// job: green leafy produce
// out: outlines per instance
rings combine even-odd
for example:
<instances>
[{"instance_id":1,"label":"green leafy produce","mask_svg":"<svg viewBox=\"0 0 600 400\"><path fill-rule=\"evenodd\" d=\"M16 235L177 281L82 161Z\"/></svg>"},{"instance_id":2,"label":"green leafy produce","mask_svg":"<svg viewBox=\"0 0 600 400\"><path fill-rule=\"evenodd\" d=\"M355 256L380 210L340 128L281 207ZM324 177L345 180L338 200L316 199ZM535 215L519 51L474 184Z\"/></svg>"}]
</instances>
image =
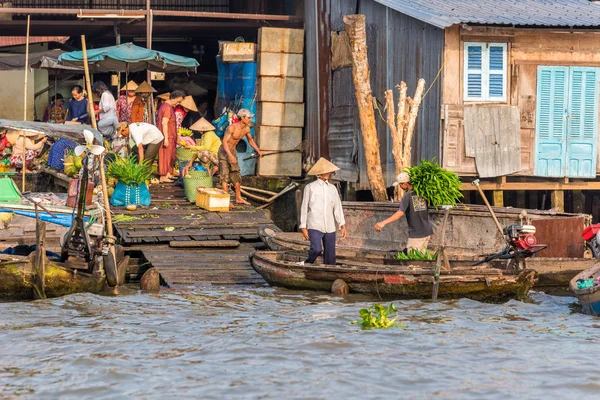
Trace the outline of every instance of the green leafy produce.
<instances>
[{"instance_id":1,"label":"green leafy produce","mask_svg":"<svg viewBox=\"0 0 600 400\"><path fill-rule=\"evenodd\" d=\"M460 179L455 172L446 170L442 168L432 159L429 161L423 161L418 165L406 169L410 177L410 181L416 194L426 200L429 205L435 207L443 205L455 205L464 197L461 191L461 183Z\"/></svg>"},{"instance_id":2,"label":"green leafy produce","mask_svg":"<svg viewBox=\"0 0 600 400\"><path fill-rule=\"evenodd\" d=\"M362 309L359 312L360 316L362 320L353 321L352 324L360 324L362 328L366 330L373 329L387 329L393 327L402 327L405 325L395 322L398 317L398 312L394 304L392 303L388 306L376 304L368 308ZM394 318L390 319L391 313L396 313Z\"/></svg>"},{"instance_id":3,"label":"green leafy produce","mask_svg":"<svg viewBox=\"0 0 600 400\"><path fill-rule=\"evenodd\" d=\"M133 155L131 155L126 158L117 157L115 160L110 162L107 167L107 175L127 185L131 185L133 183L140 185L151 179L152 173L152 167L146 159L143 163L138 163Z\"/></svg>"},{"instance_id":4,"label":"green leafy produce","mask_svg":"<svg viewBox=\"0 0 600 400\"><path fill-rule=\"evenodd\" d=\"M393 258L397 260L424 260L428 261L437 259L438 252L432 253L427 249L423 252L417 249L412 248L408 253L401 251L394 255Z\"/></svg>"}]
</instances>

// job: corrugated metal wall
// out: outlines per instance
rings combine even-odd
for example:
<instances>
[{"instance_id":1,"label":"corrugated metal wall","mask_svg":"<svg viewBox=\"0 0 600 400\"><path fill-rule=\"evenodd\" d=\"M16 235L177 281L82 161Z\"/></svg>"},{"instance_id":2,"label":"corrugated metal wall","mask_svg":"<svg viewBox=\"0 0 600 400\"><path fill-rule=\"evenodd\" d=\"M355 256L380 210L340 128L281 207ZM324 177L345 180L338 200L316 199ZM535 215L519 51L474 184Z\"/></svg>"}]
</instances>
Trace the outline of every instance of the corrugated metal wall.
<instances>
[{"instance_id":1,"label":"corrugated metal wall","mask_svg":"<svg viewBox=\"0 0 600 400\"><path fill-rule=\"evenodd\" d=\"M444 37L444 31L377 3L373 0L360 0L357 7L357 0L331 0L331 25L333 30L343 30L342 15L357 13L366 15L367 25L368 56L371 70L371 83L374 96L381 102L380 107L383 116L385 90L394 88L403 79L407 84L411 98L414 93L418 79L422 77L426 80L426 90L434 80L442 65ZM358 182L356 186L358 190L369 189L358 119L351 68L347 67L333 72L332 89L332 109L329 136L329 145L331 158L347 170L349 181L354 181L355 169L351 169L354 164L358 166ZM438 158L440 150L439 132L440 126L441 86L439 78L422 102L413 141L413 162L418 162L422 159ZM391 141L386 122L376 113L382 163L387 184L391 185L395 177L395 164L391 151Z\"/></svg>"}]
</instances>

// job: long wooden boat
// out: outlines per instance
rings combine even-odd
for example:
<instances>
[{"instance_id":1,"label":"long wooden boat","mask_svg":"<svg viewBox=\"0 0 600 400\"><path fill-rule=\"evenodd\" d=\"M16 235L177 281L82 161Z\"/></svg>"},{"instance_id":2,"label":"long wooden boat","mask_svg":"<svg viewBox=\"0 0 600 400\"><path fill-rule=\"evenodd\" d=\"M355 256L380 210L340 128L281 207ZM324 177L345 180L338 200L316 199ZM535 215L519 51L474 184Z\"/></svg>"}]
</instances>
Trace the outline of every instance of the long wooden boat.
<instances>
[{"instance_id":1,"label":"long wooden boat","mask_svg":"<svg viewBox=\"0 0 600 400\"><path fill-rule=\"evenodd\" d=\"M350 292L371 294L377 296L410 299L426 299L432 296L434 276L434 262L421 261L417 262L397 261L396 265L389 265L347 260L336 265L312 264L303 264L304 254L295 252L257 251L251 255L252 266L270 285L293 289L330 291L334 280L341 279L347 282ZM480 301L493 302L502 302L511 299L523 299L536 282L537 274L531 270L526 270L515 273L487 267L471 267L453 266L451 271L441 271L438 297L443 298L468 298Z\"/></svg>"},{"instance_id":2,"label":"long wooden boat","mask_svg":"<svg viewBox=\"0 0 600 400\"><path fill-rule=\"evenodd\" d=\"M595 265L598 260L580 257L532 257L525 261L526 267L537 272L539 278L535 286L535 289L556 291L560 289L560 293L567 292L570 280L577 274ZM310 246L309 242L305 240L300 232L282 232L276 226L260 226L259 235L268 248L273 251L286 251L290 250L307 252ZM339 241L336 247L337 257L340 261L359 258L376 259L390 259L398 251L356 247L345 245L345 241ZM465 251L461 255L451 254L451 265L459 265L468 266L484 258L484 255L472 251L471 255L467 255ZM507 260L495 260L485 264L491 268L506 269Z\"/></svg>"},{"instance_id":3,"label":"long wooden boat","mask_svg":"<svg viewBox=\"0 0 600 400\"><path fill-rule=\"evenodd\" d=\"M571 280L569 285L571 290L579 300L581 304L583 312L595 316L600 316L600 286L598 279L600 276L600 262L595 265L578 274ZM578 282L584 282L588 280L593 280L592 286L580 289L578 286Z\"/></svg>"},{"instance_id":4,"label":"long wooden boat","mask_svg":"<svg viewBox=\"0 0 600 400\"><path fill-rule=\"evenodd\" d=\"M84 272L65 267L59 263L46 260L45 271L45 293L47 297L57 297L70 294L84 292L97 293L105 289L106 277L100 268L91 273ZM34 298L34 280L33 257L0 254L0 299L9 300L26 300Z\"/></svg>"}]
</instances>

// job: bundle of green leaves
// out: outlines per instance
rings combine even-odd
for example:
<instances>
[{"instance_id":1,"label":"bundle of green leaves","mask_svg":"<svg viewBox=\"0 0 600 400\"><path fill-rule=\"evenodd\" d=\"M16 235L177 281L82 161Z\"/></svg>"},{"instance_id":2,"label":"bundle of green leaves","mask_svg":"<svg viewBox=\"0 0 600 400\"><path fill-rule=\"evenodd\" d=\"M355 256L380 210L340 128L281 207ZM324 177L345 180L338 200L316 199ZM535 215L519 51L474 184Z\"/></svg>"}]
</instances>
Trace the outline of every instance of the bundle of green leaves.
<instances>
[{"instance_id":1,"label":"bundle of green leaves","mask_svg":"<svg viewBox=\"0 0 600 400\"><path fill-rule=\"evenodd\" d=\"M147 159L143 163L138 163L133 155L130 155L126 158L117 157L114 161L109 162L107 168L107 175L127 185L135 184L140 185L150 180L152 173L152 166Z\"/></svg>"},{"instance_id":2,"label":"bundle of green leaves","mask_svg":"<svg viewBox=\"0 0 600 400\"><path fill-rule=\"evenodd\" d=\"M402 327L405 325L395 322L398 317L398 312L394 304L392 302L388 307L378 304L376 304L368 308L360 309L359 314L362 320L354 321L352 323L361 325L362 329L368 330L369 329L387 329L393 327ZM396 313L395 317L391 319L388 316L395 312Z\"/></svg>"},{"instance_id":3,"label":"bundle of green leaves","mask_svg":"<svg viewBox=\"0 0 600 400\"><path fill-rule=\"evenodd\" d=\"M412 248L408 253L401 251L394 255L393 258L397 260L413 260L411 261L420 260L429 261L437 259L438 252L432 253L427 249L423 252L417 249Z\"/></svg>"},{"instance_id":4,"label":"bundle of green leaves","mask_svg":"<svg viewBox=\"0 0 600 400\"><path fill-rule=\"evenodd\" d=\"M461 191L461 181L454 171L449 171L440 167L432 158L430 161L423 161L418 165L406 169L410 177L410 181L416 194L426 200L429 206L437 207L444 205L456 205L464 197Z\"/></svg>"}]
</instances>

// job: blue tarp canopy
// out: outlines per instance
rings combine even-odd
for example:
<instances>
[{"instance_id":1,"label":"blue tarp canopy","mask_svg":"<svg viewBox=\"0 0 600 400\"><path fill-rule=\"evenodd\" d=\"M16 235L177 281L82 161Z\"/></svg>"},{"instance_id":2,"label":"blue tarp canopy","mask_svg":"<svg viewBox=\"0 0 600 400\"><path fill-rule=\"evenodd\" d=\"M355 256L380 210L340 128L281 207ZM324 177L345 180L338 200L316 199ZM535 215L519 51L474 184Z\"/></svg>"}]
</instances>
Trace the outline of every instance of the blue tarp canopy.
<instances>
[{"instance_id":1,"label":"blue tarp canopy","mask_svg":"<svg viewBox=\"0 0 600 400\"><path fill-rule=\"evenodd\" d=\"M129 43L119 45L87 50L87 55L89 67L91 72L134 72L148 70L158 72L195 72L199 64L195 59L176 55L160 51L152 50ZM58 59L63 65L83 67L83 51L75 51L61 54Z\"/></svg>"}]
</instances>

